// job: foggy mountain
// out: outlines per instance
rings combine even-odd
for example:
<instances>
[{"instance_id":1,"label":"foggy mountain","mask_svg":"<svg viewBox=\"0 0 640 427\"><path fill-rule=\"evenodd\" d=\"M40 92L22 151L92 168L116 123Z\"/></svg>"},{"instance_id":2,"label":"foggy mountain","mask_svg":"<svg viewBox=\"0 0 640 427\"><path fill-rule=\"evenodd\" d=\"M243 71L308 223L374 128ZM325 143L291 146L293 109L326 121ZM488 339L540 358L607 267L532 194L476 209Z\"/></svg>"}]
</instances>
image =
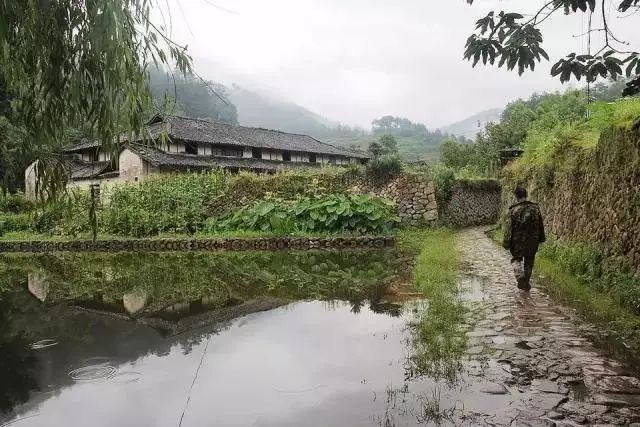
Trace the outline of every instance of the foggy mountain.
<instances>
[{"instance_id":1,"label":"foggy mountain","mask_svg":"<svg viewBox=\"0 0 640 427\"><path fill-rule=\"evenodd\" d=\"M495 108L482 111L462 120L441 128L442 132L453 134L470 139L474 139L477 133L481 132L488 122L499 122L501 114L503 110L502 108Z\"/></svg>"},{"instance_id":2,"label":"foggy mountain","mask_svg":"<svg viewBox=\"0 0 640 427\"><path fill-rule=\"evenodd\" d=\"M237 108L239 124L246 126L281 130L286 132L316 135L325 133L327 128L332 128L338 125L305 108L291 102L276 99L241 87L234 83L229 90L228 96L230 100Z\"/></svg>"}]
</instances>

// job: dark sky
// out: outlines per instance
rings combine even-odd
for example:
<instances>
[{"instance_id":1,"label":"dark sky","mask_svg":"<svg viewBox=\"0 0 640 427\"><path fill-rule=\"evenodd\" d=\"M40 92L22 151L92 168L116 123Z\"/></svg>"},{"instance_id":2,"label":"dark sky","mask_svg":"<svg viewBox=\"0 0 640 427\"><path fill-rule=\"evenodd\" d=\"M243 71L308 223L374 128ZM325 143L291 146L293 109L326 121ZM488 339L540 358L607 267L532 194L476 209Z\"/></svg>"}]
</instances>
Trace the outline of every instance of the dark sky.
<instances>
[{"instance_id":1,"label":"dark sky","mask_svg":"<svg viewBox=\"0 0 640 427\"><path fill-rule=\"evenodd\" d=\"M550 63L543 63L536 70L521 77L502 69L479 67L472 69L470 63L462 60L464 45L476 19L493 10L532 12L544 3L539 0L477 0L472 7L461 0L169 0L171 34L175 40L188 45L199 73L209 79L228 83L235 83L295 102L332 120L368 127L373 118L386 114L400 115L433 127L445 125L485 109L501 107L514 98L528 96L533 92L562 88L559 82L549 76ZM586 30L586 15L559 16L545 23L546 39L545 47L553 61L572 51L586 52L586 37L575 37ZM640 15L621 20L612 5L608 12L621 37L631 37L637 50L640 39L640 32L632 30L640 21ZM594 17L594 27L600 25Z\"/></svg>"}]
</instances>

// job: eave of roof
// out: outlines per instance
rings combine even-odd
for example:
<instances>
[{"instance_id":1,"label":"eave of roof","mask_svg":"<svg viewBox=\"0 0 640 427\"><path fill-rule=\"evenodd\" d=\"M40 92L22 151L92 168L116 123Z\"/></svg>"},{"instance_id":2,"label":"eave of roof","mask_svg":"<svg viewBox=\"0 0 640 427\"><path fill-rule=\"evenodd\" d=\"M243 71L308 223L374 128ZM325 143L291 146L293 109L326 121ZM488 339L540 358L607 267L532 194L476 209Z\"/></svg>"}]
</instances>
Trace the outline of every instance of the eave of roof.
<instances>
[{"instance_id":1,"label":"eave of roof","mask_svg":"<svg viewBox=\"0 0 640 427\"><path fill-rule=\"evenodd\" d=\"M313 167L319 167L321 164L313 163L302 163L250 158L243 158L216 156L201 156L185 154L167 153L152 147L145 146L138 144L130 144L126 147L134 152L155 167L163 169L204 169L227 168L247 169L273 171L279 170L304 168Z\"/></svg>"}]
</instances>

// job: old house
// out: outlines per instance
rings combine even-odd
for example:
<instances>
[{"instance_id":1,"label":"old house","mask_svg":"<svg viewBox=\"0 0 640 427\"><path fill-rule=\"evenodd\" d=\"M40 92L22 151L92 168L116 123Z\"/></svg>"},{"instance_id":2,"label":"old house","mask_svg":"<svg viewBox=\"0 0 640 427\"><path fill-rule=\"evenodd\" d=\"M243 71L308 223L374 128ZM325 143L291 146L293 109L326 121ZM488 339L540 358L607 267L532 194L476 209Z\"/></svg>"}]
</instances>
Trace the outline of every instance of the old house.
<instances>
[{"instance_id":1,"label":"old house","mask_svg":"<svg viewBox=\"0 0 640 427\"><path fill-rule=\"evenodd\" d=\"M196 171L219 168L235 171L244 170L267 172L298 168L316 168L325 165L344 165L366 163L370 157L366 154L336 147L319 141L309 136L264 129L239 126L175 116L163 116L157 115L148 124L147 144L141 140L124 142L116 157L102 151L99 142L83 142L65 149L68 160L71 186L88 187L92 184L135 182L153 174L177 171ZM26 194L35 195L35 169L36 161L25 170Z\"/></svg>"}]
</instances>

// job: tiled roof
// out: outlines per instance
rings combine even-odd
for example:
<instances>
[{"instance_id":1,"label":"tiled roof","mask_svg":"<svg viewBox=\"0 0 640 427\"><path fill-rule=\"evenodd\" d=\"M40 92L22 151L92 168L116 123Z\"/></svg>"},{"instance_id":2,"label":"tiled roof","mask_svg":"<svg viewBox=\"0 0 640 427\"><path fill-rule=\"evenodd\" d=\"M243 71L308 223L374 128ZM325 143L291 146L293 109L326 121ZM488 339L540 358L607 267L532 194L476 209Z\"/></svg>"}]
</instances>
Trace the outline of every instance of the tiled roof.
<instances>
[{"instance_id":1,"label":"tiled roof","mask_svg":"<svg viewBox=\"0 0 640 427\"><path fill-rule=\"evenodd\" d=\"M71 179L87 179L96 177L105 172L109 169L111 163L107 161L103 162L85 162L74 160L69 160L68 165L71 175Z\"/></svg>"},{"instance_id":2,"label":"tiled roof","mask_svg":"<svg viewBox=\"0 0 640 427\"><path fill-rule=\"evenodd\" d=\"M101 146L100 142L96 140L92 141L83 138L79 143L63 148L63 152L67 153L71 153L85 150L91 148L97 148Z\"/></svg>"},{"instance_id":3,"label":"tiled roof","mask_svg":"<svg viewBox=\"0 0 640 427\"><path fill-rule=\"evenodd\" d=\"M214 144L221 144L257 148L261 148L344 156L359 158L370 158L367 153L345 149L321 142L309 136L259 128L254 128L220 123L216 123L203 120L174 116L156 116L149 124L149 131L152 138L157 139L164 131L172 139Z\"/></svg>"},{"instance_id":4,"label":"tiled roof","mask_svg":"<svg viewBox=\"0 0 640 427\"><path fill-rule=\"evenodd\" d=\"M249 158L241 158L217 156L199 156L187 154L167 153L152 147L146 146L139 144L130 144L126 147L154 166L163 169L187 169L191 168L196 169L231 168L273 171L277 170L316 167L320 167L320 164L312 163L301 163Z\"/></svg>"}]
</instances>

